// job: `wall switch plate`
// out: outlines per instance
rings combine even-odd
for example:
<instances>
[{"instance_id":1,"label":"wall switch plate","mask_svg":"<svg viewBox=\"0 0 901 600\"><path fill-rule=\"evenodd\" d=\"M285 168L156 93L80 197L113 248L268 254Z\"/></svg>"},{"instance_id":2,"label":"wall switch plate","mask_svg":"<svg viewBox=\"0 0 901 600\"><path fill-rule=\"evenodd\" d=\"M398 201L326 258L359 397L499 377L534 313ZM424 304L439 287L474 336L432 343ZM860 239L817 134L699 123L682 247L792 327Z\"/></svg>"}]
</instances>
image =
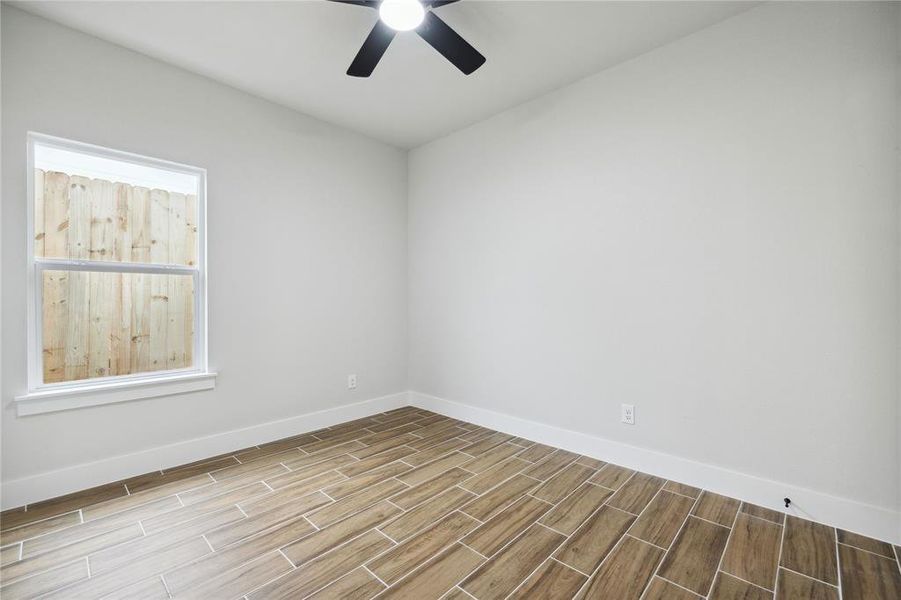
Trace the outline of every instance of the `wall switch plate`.
<instances>
[{"instance_id":1,"label":"wall switch plate","mask_svg":"<svg viewBox=\"0 0 901 600\"><path fill-rule=\"evenodd\" d=\"M635 421L634 405L628 404L621 404L621 422L630 425L634 425Z\"/></svg>"},{"instance_id":2,"label":"wall switch plate","mask_svg":"<svg viewBox=\"0 0 901 600\"><path fill-rule=\"evenodd\" d=\"M356 374L350 374L347 378L347 387L349 390L353 390L357 388L357 378Z\"/></svg>"}]
</instances>

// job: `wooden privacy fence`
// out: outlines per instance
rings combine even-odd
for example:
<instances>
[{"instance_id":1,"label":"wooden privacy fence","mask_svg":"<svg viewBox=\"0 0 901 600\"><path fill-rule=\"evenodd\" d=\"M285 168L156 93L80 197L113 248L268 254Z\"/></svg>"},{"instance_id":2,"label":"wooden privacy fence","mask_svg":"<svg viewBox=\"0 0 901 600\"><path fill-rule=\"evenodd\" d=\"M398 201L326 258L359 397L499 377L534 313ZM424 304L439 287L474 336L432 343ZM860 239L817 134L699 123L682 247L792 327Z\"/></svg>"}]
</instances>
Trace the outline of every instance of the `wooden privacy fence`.
<instances>
[{"instance_id":1,"label":"wooden privacy fence","mask_svg":"<svg viewBox=\"0 0 901 600\"><path fill-rule=\"evenodd\" d=\"M194 279L189 275L60 270L44 267L42 280L42 350L44 383L49 383L189 367L193 361ZM195 266L197 262L197 196L35 169L35 257Z\"/></svg>"}]
</instances>

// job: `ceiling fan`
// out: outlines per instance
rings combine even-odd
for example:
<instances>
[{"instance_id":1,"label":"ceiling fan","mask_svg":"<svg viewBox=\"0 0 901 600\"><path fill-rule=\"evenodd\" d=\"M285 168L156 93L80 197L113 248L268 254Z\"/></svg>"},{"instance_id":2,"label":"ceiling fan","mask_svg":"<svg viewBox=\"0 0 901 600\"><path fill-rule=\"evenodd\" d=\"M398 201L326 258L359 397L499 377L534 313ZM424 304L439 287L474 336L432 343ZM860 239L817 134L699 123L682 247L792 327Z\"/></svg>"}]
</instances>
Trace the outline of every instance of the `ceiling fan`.
<instances>
[{"instance_id":1,"label":"ceiling fan","mask_svg":"<svg viewBox=\"0 0 901 600\"><path fill-rule=\"evenodd\" d=\"M480 67L487 59L434 13L434 9L460 0L330 0L334 2L357 5L378 10L379 18L347 70L347 75L358 77L369 77L398 31L414 31L467 76Z\"/></svg>"}]
</instances>

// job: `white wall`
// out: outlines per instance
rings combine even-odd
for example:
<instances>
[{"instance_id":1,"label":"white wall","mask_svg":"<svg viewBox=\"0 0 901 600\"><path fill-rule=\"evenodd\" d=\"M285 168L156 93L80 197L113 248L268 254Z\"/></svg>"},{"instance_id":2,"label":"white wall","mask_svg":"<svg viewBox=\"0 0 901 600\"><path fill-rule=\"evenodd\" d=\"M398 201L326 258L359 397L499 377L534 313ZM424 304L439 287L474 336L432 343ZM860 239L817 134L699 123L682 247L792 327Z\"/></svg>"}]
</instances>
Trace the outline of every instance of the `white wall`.
<instances>
[{"instance_id":1,"label":"white wall","mask_svg":"<svg viewBox=\"0 0 901 600\"><path fill-rule=\"evenodd\" d=\"M406 383L406 153L6 6L2 10L2 418L2 474L4 483L43 472L298 415L404 390ZM10 406L13 396L25 392L25 131L32 130L208 168L210 365L220 373L215 391L20 418ZM346 374L357 373L360 387L352 393L346 390Z\"/></svg>"},{"instance_id":2,"label":"white wall","mask_svg":"<svg viewBox=\"0 0 901 600\"><path fill-rule=\"evenodd\" d=\"M410 388L421 392L894 510L899 506L898 410L899 394L899 246L897 17L891 4L770 3L412 151L409 164ZM621 402L636 404L636 426L619 424Z\"/></svg>"}]
</instances>

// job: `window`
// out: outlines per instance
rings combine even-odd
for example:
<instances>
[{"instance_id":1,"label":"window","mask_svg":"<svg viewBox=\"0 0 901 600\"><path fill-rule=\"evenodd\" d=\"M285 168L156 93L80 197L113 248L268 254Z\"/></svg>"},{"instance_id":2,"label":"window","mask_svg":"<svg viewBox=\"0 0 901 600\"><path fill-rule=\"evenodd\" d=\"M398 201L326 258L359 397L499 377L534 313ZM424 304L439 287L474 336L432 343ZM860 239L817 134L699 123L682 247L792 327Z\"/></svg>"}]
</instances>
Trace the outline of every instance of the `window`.
<instances>
[{"instance_id":1,"label":"window","mask_svg":"<svg viewBox=\"0 0 901 600\"><path fill-rule=\"evenodd\" d=\"M29 269L29 361L28 394L18 398L19 415L211 388L213 377L207 370L206 341L204 170L37 134L28 134Z\"/></svg>"}]
</instances>

